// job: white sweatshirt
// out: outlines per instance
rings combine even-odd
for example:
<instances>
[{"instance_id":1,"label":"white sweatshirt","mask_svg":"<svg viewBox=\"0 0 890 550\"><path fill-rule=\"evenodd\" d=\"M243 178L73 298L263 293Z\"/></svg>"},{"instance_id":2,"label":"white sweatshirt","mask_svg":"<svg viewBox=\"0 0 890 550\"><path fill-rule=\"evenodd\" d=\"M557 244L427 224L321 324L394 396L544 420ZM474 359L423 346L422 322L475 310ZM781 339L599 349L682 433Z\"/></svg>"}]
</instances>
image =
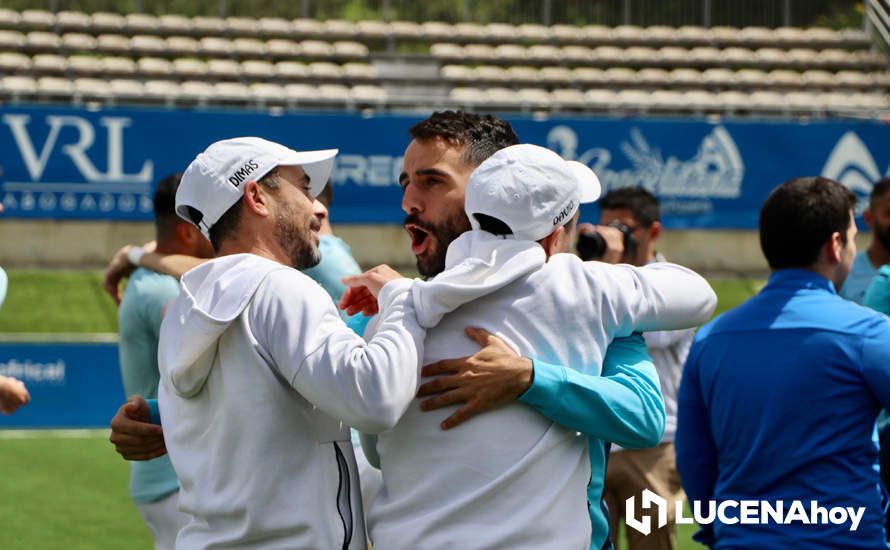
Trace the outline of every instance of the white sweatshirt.
<instances>
[{"instance_id":1,"label":"white sweatshirt","mask_svg":"<svg viewBox=\"0 0 890 550\"><path fill-rule=\"evenodd\" d=\"M377 436L384 483L367 516L374 550L519 548L588 549L591 540L586 491L590 470L585 438L546 419L531 408L518 402L476 417L452 430L444 431L438 425L457 408L420 412L417 399L394 428ZM464 333L465 327L481 327L505 340L517 353L599 375L605 349L612 338L638 331L676 329L704 323L716 306L716 297L706 281L687 268L665 263L640 268L582 261L565 253L546 259L542 248L536 243L501 239L475 231L463 234L448 249L445 272L428 282L414 281L413 296L419 321L428 328L423 363L470 355L479 349Z\"/></svg>"},{"instance_id":2,"label":"white sweatshirt","mask_svg":"<svg viewBox=\"0 0 890 550\"><path fill-rule=\"evenodd\" d=\"M193 518L177 538L177 548L332 548L367 549L356 464L346 423L374 433L392 426L407 407L415 392L424 331L415 323L409 280L392 281L380 292L381 326L377 336L366 343L345 326L326 292L301 272L255 255L241 254L214 259L188 272L182 279L182 291L170 307L161 328L159 351L161 378L159 401L168 451L181 483L179 508Z\"/></svg>"}]
</instances>

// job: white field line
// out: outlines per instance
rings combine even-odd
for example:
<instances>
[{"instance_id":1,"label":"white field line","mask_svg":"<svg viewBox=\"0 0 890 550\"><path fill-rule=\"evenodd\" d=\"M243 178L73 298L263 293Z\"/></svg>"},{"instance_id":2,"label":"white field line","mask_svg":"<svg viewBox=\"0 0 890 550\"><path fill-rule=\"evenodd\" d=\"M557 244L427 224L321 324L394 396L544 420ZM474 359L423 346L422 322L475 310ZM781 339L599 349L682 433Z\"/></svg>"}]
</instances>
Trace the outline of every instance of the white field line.
<instances>
[{"instance_id":1,"label":"white field line","mask_svg":"<svg viewBox=\"0 0 890 550\"><path fill-rule=\"evenodd\" d=\"M110 430L106 429L38 429L0 429L0 440L5 439L73 439L108 438L110 434Z\"/></svg>"}]
</instances>

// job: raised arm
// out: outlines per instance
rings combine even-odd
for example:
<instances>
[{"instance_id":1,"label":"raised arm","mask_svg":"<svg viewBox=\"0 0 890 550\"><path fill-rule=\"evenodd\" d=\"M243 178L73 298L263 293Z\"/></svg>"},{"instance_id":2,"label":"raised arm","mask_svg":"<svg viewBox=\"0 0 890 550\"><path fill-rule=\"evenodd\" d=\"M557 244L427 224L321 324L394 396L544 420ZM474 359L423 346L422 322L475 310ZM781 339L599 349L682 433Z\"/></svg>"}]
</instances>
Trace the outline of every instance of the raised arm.
<instances>
[{"instance_id":1,"label":"raised arm","mask_svg":"<svg viewBox=\"0 0 890 550\"><path fill-rule=\"evenodd\" d=\"M304 276L283 271L269 276L280 280L270 282L269 291L263 292L252 315L267 314L267 319L249 319L253 327L263 327L260 345L271 354L272 361L287 381L304 397L326 413L366 433L375 433L392 428L413 400L425 333L416 323L410 293L411 281L397 277L384 285L378 297L381 312L376 334L367 343L344 324L327 296L319 296L320 289ZM318 299L306 299L306 294L315 292ZM363 285L359 275L351 282Z\"/></svg>"}]
</instances>

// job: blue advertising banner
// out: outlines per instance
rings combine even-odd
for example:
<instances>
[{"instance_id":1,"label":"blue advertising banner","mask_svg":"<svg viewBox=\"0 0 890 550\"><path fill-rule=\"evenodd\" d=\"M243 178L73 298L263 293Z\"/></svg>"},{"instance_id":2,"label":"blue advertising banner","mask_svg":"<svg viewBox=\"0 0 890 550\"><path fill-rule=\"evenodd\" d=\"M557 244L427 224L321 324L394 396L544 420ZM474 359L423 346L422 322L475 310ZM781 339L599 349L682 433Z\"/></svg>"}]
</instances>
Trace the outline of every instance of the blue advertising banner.
<instances>
[{"instance_id":1,"label":"blue advertising banner","mask_svg":"<svg viewBox=\"0 0 890 550\"><path fill-rule=\"evenodd\" d=\"M213 141L239 135L259 135L299 149L340 148L333 179L336 197L331 219L339 223L398 223L404 218L400 206L401 191L397 183L410 126L422 119L423 115L297 114L272 114L240 111L196 111L149 109L89 109L5 106L0 117L0 196L8 216L28 218L150 220L153 184L169 173L183 170L191 159ZM890 173L890 125L872 121L831 121L795 122L590 118L533 118L507 115L522 140L550 147L568 159L583 161L595 170L607 189L640 185L655 193L662 202L664 226L676 228L756 228L758 210L769 191L783 180L804 175L823 175L840 181L865 198L875 180ZM589 220L592 210L583 213Z\"/></svg>"},{"instance_id":2,"label":"blue advertising banner","mask_svg":"<svg viewBox=\"0 0 890 550\"><path fill-rule=\"evenodd\" d=\"M0 428L107 428L111 418L126 399L119 370L117 344L111 343L0 343L0 375L12 376L24 382L31 396L31 402L9 416L0 416Z\"/></svg>"}]
</instances>

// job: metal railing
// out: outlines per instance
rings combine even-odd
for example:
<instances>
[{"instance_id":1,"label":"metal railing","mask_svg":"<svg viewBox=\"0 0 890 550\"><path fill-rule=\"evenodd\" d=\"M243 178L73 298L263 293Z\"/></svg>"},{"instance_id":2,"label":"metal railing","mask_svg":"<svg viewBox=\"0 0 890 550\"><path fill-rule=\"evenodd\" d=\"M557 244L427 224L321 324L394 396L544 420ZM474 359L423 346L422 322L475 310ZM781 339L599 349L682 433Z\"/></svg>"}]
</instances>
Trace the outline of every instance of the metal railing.
<instances>
[{"instance_id":1,"label":"metal railing","mask_svg":"<svg viewBox=\"0 0 890 550\"><path fill-rule=\"evenodd\" d=\"M488 23L492 22L584 25L589 24L613 25L628 24L641 26L662 25L672 26L693 25L708 27L722 25L737 27L752 26L776 27L785 26L805 27L818 26L862 28L865 10L863 0L423 0L97 0L0 0L0 8L23 9L73 10L86 12L105 11L124 13L133 11L157 14L175 13L185 15L268 17L360 20L367 19ZM874 5L882 2L869 0Z\"/></svg>"},{"instance_id":2,"label":"metal railing","mask_svg":"<svg viewBox=\"0 0 890 550\"><path fill-rule=\"evenodd\" d=\"M887 0L869 0L866 4L866 25L868 29L873 29L872 34L875 40L883 44L885 51L890 52L890 2Z\"/></svg>"}]
</instances>

